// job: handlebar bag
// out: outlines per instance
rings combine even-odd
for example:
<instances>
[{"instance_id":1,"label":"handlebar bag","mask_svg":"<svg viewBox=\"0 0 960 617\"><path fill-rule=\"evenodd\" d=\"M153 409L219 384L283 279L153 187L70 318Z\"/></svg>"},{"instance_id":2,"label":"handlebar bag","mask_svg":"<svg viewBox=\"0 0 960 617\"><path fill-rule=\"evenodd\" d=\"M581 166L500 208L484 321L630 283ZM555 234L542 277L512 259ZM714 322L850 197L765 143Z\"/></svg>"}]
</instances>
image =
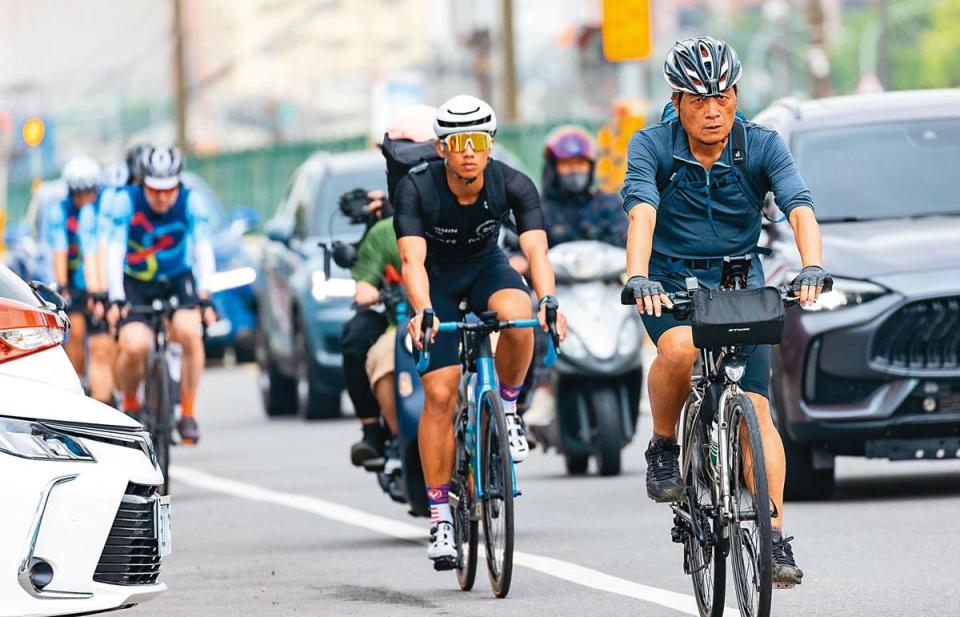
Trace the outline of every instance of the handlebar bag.
<instances>
[{"instance_id":1,"label":"handlebar bag","mask_svg":"<svg viewBox=\"0 0 960 617\"><path fill-rule=\"evenodd\" d=\"M693 307L691 317L694 344L698 348L709 348L727 346L767 344L777 344L781 342L785 316L785 310L779 290L773 287L754 289L732 290L719 290L697 289L692 294Z\"/></svg>"}]
</instances>

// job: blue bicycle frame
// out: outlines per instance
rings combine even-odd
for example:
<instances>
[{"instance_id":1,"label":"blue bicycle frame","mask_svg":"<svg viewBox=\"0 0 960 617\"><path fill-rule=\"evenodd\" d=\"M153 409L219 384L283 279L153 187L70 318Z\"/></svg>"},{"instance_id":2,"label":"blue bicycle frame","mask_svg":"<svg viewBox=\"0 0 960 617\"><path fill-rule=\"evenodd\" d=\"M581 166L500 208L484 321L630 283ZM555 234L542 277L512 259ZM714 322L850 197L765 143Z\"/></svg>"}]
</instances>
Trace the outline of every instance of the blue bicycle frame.
<instances>
[{"instance_id":1,"label":"blue bicycle frame","mask_svg":"<svg viewBox=\"0 0 960 617\"><path fill-rule=\"evenodd\" d=\"M492 332L506 329L525 328L540 328L539 319L531 318L518 320L486 322L445 322L438 325L437 332L473 331L478 334L476 357L476 379L473 385L474 395L470 406L467 411L467 424L465 432L465 445L474 478L474 489L478 500L483 500L485 484L482 477L481 455L478 440L481 419L480 406L484 396L489 390L499 395L495 365L489 336ZM551 336L545 361L546 366L551 366L557 361L557 353ZM430 355L427 349L420 357L417 364L418 371L422 374L429 367ZM514 461L509 459L514 497L521 494L517 487ZM469 375L470 349L462 349L465 369ZM469 388L469 376L466 380Z\"/></svg>"}]
</instances>

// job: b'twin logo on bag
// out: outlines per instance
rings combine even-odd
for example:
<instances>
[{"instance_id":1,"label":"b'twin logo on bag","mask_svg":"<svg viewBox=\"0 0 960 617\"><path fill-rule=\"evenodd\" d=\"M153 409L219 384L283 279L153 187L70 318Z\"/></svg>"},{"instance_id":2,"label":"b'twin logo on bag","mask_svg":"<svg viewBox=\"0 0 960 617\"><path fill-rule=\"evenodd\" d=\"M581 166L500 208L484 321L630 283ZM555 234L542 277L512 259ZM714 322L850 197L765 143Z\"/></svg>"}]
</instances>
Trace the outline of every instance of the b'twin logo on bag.
<instances>
[{"instance_id":1,"label":"b'twin logo on bag","mask_svg":"<svg viewBox=\"0 0 960 617\"><path fill-rule=\"evenodd\" d=\"M748 332L752 329L749 327L742 327L740 328L730 328L729 327L728 332Z\"/></svg>"}]
</instances>

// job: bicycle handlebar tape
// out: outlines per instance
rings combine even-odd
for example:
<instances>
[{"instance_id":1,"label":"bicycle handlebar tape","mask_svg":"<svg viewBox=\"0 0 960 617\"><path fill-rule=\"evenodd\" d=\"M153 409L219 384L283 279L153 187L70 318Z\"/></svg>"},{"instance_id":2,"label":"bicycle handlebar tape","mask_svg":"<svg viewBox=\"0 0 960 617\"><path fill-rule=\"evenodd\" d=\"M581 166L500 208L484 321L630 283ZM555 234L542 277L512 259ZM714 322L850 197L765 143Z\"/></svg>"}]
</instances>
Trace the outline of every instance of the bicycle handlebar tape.
<instances>
[{"instance_id":1,"label":"bicycle handlebar tape","mask_svg":"<svg viewBox=\"0 0 960 617\"><path fill-rule=\"evenodd\" d=\"M555 298L552 303L546 303L546 319L549 332L547 353L544 359L544 365L548 368L552 367L558 360L559 341L559 336L556 328L558 305Z\"/></svg>"},{"instance_id":2,"label":"bicycle handlebar tape","mask_svg":"<svg viewBox=\"0 0 960 617\"><path fill-rule=\"evenodd\" d=\"M422 313L421 326L421 332L423 339L423 348L420 353L420 356L417 362L417 369L420 374L425 373L429 367L430 361L430 341L432 337L433 324L434 320L434 312L430 309L424 309Z\"/></svg>"}]
</instances>

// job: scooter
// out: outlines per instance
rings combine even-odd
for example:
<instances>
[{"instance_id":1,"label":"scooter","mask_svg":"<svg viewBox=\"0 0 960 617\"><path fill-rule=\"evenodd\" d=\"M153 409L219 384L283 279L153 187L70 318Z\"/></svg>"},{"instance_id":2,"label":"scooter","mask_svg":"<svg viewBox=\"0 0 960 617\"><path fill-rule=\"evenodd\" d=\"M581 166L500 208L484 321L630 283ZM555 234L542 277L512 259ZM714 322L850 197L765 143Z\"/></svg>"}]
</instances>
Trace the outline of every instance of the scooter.
<instances>
[{"instance_id":1,"label":"scooter","mask_svg":"<svg viewBox=\"0 0 960 617\"><path fill-rule=\"evenodd\" d=\"M585 475L591 456L595 459L599 474L603 476L619 475L621 468L621 450L630 443L636 431L641 394L643 326L636 310L620 305L619 294L625 261L625 250L597 241L576 241L559 245L549 250L549 258L555 269L557 282L556 295L567 317L568 335L556 366L557 420L560 438L559 448L563 453L568 474Z\"/></svg>"},{"instance_id":2,"label":"scooter","mask_svg":"<svg viewBox=\"0 0 960 617\"><path fill-rule=\"evenodd\" d=\"M364 465L365 470L376 473L378 485L393 501L408 504L411 516L429 517L430 513L427 501L418 445L418 428L424 400L423 390L413 353L412 341L407 333L407 324L410 318L405 291L398 276L384 276L380 273L375 273L383 279L380 301L385 310L394 316L396 341L395 348L394 388L397 416L398 434L389 441L386 447L386 458L369 460ZM351 245L335 242L329 247L336 265L345 268L351 268L356 260L356 251Z\"/></svg>"}]
</instances>

